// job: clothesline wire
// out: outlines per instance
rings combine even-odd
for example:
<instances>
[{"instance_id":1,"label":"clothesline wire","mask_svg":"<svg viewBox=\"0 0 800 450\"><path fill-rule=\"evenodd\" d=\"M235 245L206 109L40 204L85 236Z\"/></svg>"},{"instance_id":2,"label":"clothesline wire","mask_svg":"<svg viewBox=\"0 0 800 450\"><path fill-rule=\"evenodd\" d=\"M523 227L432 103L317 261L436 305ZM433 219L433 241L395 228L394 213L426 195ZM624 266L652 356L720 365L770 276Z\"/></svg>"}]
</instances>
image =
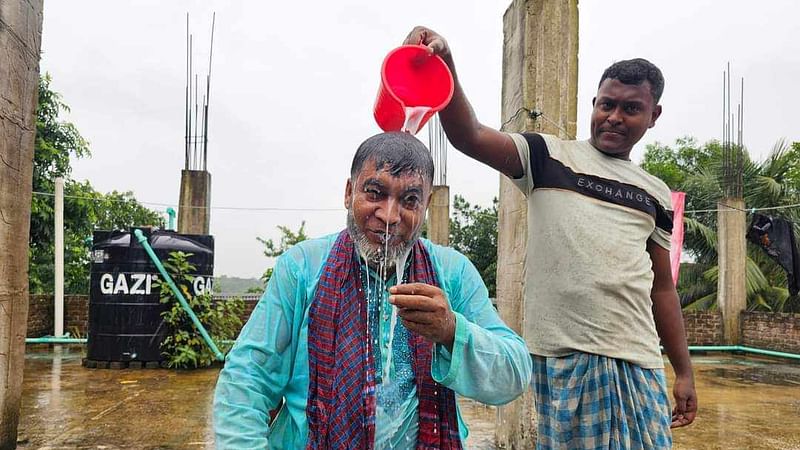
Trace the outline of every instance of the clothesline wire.
<instances>
[{"instance_id":1,"label":"clothesline wire","mask_svg":"<svg viewBox=\"0 0 800 450\"><path fill-rule=\"evenodd\" d=\"M270 212L281 211L306 212L323 212L332 211L343 212L345 208L295 208L273 207L246 207L224 206L212 206L208 207L202 206L193 206L183 206L183 208L192 209L230 210L239 211L266 211ZM166 207L179 207L175 204L143 201L137 201L137 203L144 205ZM95 201L105 201L109 199L86 196L64 195L65 198L79 199ZM33 191L33 194L43 196L54 197L54 193ZM116 200L120 202L125 200Z\"/></svg>"},{"instance_id":2,"label":"clothesline wire","mask_svg":"<svg viewBox=\"0 0 800 450\"><path fill-rule=\"evenodd\" d=\"M765 207L753 208L740 208L730 205L726 205L722 208L707 209L689 210L684 212L684 214L707 213L724 211L723 212L737 211L749 213L753 213L759 211L765 211L796 208L800 207L800 203L794 204Z\"/></svg>"},{"instance_id":3,"label":"clothesline wire","mask_svg":"<svg viewBox=\"0 0 800 450\"><path fill-rule=\"evenodd\" d=\"M295 208L273 207L247 207L225 206L213 206L209 207L199 206L184 206L184 208L193 209L227 210L238 211L258 211L273 212L277 211L300 212L342 212L345 208ZM795 204L781 205L765 207L751 208L738 208L730 205L726 205L722 208L687 210L683 214L692 214L709 213L723 211L738 211L752 213L759 211L767 211L785 209L800 208L800 203ZM169 203L142 201L136 201L143 205L166 207L178 207L178 205ZM68 195L63 195L67 198L97 201L106 201L106 199L88 196ZM34 191L33 194L43 196L54 197L54 193Z\"/></svg>"}]
</instances>

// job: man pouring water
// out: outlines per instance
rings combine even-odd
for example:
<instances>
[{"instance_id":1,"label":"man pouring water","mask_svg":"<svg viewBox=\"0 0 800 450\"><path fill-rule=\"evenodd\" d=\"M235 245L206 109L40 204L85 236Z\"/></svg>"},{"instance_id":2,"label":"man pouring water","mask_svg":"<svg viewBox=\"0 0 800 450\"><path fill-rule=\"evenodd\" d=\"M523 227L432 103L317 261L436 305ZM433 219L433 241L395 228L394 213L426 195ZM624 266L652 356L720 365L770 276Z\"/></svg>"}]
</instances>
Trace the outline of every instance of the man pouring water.
<instances>
[{"instance_id":1,"label":"man pouring water","mask_svg":"<svg viewBox=\"0 0 800 450\"><path fill-rule=\"evenodd\" d=\"M459 151L505 174L525 196L528 210L524 306L524 333L533 357L533 391L537 415L537 449L593 448L656 449L671 448L671 429L691 424L697 412L697 397L678 297L670 271L671 201L668 186L630 161L632 148L656 122L663 110L659 102L664 89L664 77L659 68L643 58L615 62L601 75L590 119L589 140L566 140L540 133L505 133L480 124L457 79L453 99L439 116L449 140ZM420 43L447 63L456 79L454 59L448 41L427 27L416 27L407 35L406 44ZM675 374L671 413L660 345L664 347Z\"/></svg>"},{"instance_id":2,"label":"man pouring water","mask_svg":"<svg viewBox=\"0 0 800 450\"><path fill-rule=\"evenodd\" d=\"M475 267L462 254L419 237L431 194L434 166L428 149L410 133L381 133L366 140L356 151L344 195L348 226L340 233L306 241L291 248L278 259L265 292L230 353L218 381L214 403L216 438L218 448L310 448L333 449L368 448L461 448L468 432L455 401L459 395L490 404L505 404L520 395L530 382L531 360L523 341L501 321L489 300L487 290ZM283 404L271 424L269 412Z\"/></svg>"}]
</instances>

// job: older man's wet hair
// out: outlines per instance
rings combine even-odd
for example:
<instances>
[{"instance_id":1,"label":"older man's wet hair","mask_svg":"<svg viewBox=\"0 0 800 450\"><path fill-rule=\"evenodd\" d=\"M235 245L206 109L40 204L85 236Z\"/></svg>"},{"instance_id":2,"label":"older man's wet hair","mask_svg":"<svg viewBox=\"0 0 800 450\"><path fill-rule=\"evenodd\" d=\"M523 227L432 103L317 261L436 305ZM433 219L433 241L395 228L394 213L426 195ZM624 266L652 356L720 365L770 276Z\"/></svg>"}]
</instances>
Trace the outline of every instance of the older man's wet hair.
<instances>
[{"instance_id":1,"label":"older man's wet hair","mask_svg":"<svg viewBox=\"0 0 800 450\"><path fill-rule=\"evenodd\" d=\"M645 81L649 81L651 93L655 104L658 104L664 89L664 79L661 70L656 66L647 60L642 58L635 59L619 61L613 64L605 70L598 85L598 89L605 79L615 79L624 84L631 85L641 85Z\"/></svg>"},{"instance_id":2,"label":"older man's wet hair","mask_svg":"<svg viewBox=\"0 0 800 450\"><path fill-rule=\"evenodd\" d=\"M405 132L390 132L378 134L369 138L362 143L357 150L351 166L351 179L355 180L366 162L374 161L377 170L387 170L393 176L398 176L409 173L419 173L426 182L432 183L434 172L434 165L430 152L424 144L413 136Z\"/></svg>"}]
</instances>

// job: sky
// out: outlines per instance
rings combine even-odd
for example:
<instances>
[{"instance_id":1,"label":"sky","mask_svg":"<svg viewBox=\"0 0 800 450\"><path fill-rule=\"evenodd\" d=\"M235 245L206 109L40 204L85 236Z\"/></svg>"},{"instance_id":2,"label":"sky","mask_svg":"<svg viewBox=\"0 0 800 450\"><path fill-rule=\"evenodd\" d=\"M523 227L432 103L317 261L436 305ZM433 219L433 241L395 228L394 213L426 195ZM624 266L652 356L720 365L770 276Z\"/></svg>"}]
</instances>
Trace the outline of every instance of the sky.
<instances>
[{"instance_id":1,"label":"sky","mask_svg":"<svg viewBox=\"0 0 800 450\"><path fill-rule=\"evenodd\" d=\"M310 237L336 232L345 227L344 188L354 150L366 138L381 131L371 117L384 55L400 44L414 25L426 25L442 34L451 45L460 81L481 122L497 128L506 118L500 117L503 32L501 21L509 0L371 1L129 1L71 0L45 2L41 70L52 74L52 86L72 109L62 117L74 123L90 144L92 157L73 162L73 179L87 179L99 191L132 191L138 200L161 212L178 202L180 175L184 162L184 110L186 75L186 12L193 37L195 72L202 78L207 72L212 12L216 12L209 113L208 168L212 175L211 234L215 236L215 275L258 277L272 264L255 238L279 239L279 224L296 231L304 220ZM800 40L797 35L800 4L791 0L773 0L759 4L742 1L675 0L668 2L607 0L584 0L579 3L579 42L578 139L588 139L591 104L602 70L617 60L644 56L662 69L666 80L662 117L633 150L632 159L639 161L646 145L656 142L670 144L682 136L694 136L701 142L720 138L722 123L722 77L729 61L737 104L739 79L744 76L744 142L756 159L763 158L778 140L800 141L800 127L796 112L800 99ZM452 195L463 195L470 203L488 206L498 193L499 174L452 149L448 151L447 180ZM427 129L416 135L427 144Z\"/></svg>"}]
</instances>

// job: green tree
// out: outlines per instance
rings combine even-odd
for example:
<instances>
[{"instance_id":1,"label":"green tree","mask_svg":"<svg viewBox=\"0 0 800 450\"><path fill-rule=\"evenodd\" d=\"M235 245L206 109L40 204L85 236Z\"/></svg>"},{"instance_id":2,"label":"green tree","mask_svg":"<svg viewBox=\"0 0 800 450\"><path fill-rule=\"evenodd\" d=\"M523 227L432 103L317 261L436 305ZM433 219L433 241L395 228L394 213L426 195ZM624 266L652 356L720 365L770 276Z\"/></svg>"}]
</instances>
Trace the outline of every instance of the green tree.
<instances>
[{"instance_id":1,"label":"green tree","mask_svg":"<svg viewBox=\"0 0 800 450\"><path fill-rule=\"evenodd\" d=\"M305 221L302 221L300 227L297 232L292 231L291 229L285 226L276 226L281 233L281 237L277 245L272 239L266 240L260 237L255 238L264 245L263 254L269 258L276 258L293 246L308 239L305 230ZM265 287L271 277L273 269L268 267L261 278Z\"/></svg>"},{"instance_id":2,"label":"green tree","mask_svg":"<svg viewBox=\"0 0 800 450\"><path fill-rule=\"evenodd\" d=\"M60 177L68 178L71 172L70 158L88 156L89 152L88 142L82 137L74 125L59 120L60 111L69 111L69 107L63 102L60 95L50 89L51 77L46 74L40 78L38 102L32 188L34 193L32 197L29 250L30 293L39 293L52 290L54 222L53 198L41 194L54 192L55 178ZM68 253L65 248L65 261Z\"/></svg>"},{"instance_id":3,"label":"green tree","mask_svg":"<svg viewBox=\"0 0 800 450\"><path fill-rule=\"evenodd\" d=\"M163 225L159 214L144 207L137 202L131 192L112 192L105 195L94 190L88 181L79 182L71 179L71 159L90 156L89 144L80 134L73 124L59 120L59 113L70 110L59 94L50 89L51 77L46 74L40 78L37 112L37 133L35 145L29 250L29 287L31 293L44 293L53 291L54 249L54 203L52 195L55 187L55 178L62 176L65 180L64 221L65 293L88 293L90 238L94 229L123 229L133 225Z\"/></svg>"},{"instance_id":4,"label":"green tree","mask_svg":"<svg viewBox=\"0 0 800 450\"><path fill-rule=\"evenodd\" d=\"M723 194L721 186L722 174L722 154L720 144L713 140L700 148L692 138L677 139L675 148L658 144L648 146L641 167L664 180L672 189L687 192L686 210L714 210ZM717 214L713 212L689 214L685 217L685 247L695 262L682 266L678 287L683 306L688 309L716 308L716 285L718 276L717 253ZM769 208L800 203L800 180L797 169L798 146L796 142L791 148L779 141L762 162L753 161L745 149L743 173L745 203L748 208ZM789 297L785 272L759 248L748 243L746 267L746 286L749 310L800 311L800 300ZM800 209L796 208L770 209L769 214L800 223ZM796 232L800 232L800 227L796 226Z\"/></svg>"},{"instance_id":5,"label":"green tree","mask_svg":"<svg viewBox=\"0 0 800 450\"><path fill-rule=\"evenodd\" d=\"M194 296L191 288L196 267L188 261L192 254L178 251L170 253L169 257L164 263L165 268L188 304L213 341L224 354L231 348L230 340L234 339L242 326L241 314L244 310L244 302L238 297L215 302L210 292ZM160 314L169 332L160 346L170 368L188 369L208 367L215 361L215 356L165 280L159 278L160 302L168 305L168 309Z\"/></svg>"},{"instance_id":6,"label":"green tree","mask_svg":"<svg viewBox=\"0 0 800 450\"><path fill-rule=\"evenodd\" d=\"M450 235L449 240L451 246L469 258L476 267L488 288L490 297L496 297L497 245L497 231L498 217L497 212L498 202L497 198L493 199L492 207L484 208L477 205L471 205L461 196L455 195L453 205L453 212L450 219Z\"/></svg>"},{"instance_id":7,"label":"green tree","mask_svg":"<svg viewBox=\"0 0 800 450\"><path fill-rule=\"evenodd\" d=\"M793 185L796 191L800 189L800 142L794 142L791 146L787 153L787 158L792 161L796 162L793 166L788 169L787 177L790 181L791 185Z\"/></svg>"}]
</instances>

